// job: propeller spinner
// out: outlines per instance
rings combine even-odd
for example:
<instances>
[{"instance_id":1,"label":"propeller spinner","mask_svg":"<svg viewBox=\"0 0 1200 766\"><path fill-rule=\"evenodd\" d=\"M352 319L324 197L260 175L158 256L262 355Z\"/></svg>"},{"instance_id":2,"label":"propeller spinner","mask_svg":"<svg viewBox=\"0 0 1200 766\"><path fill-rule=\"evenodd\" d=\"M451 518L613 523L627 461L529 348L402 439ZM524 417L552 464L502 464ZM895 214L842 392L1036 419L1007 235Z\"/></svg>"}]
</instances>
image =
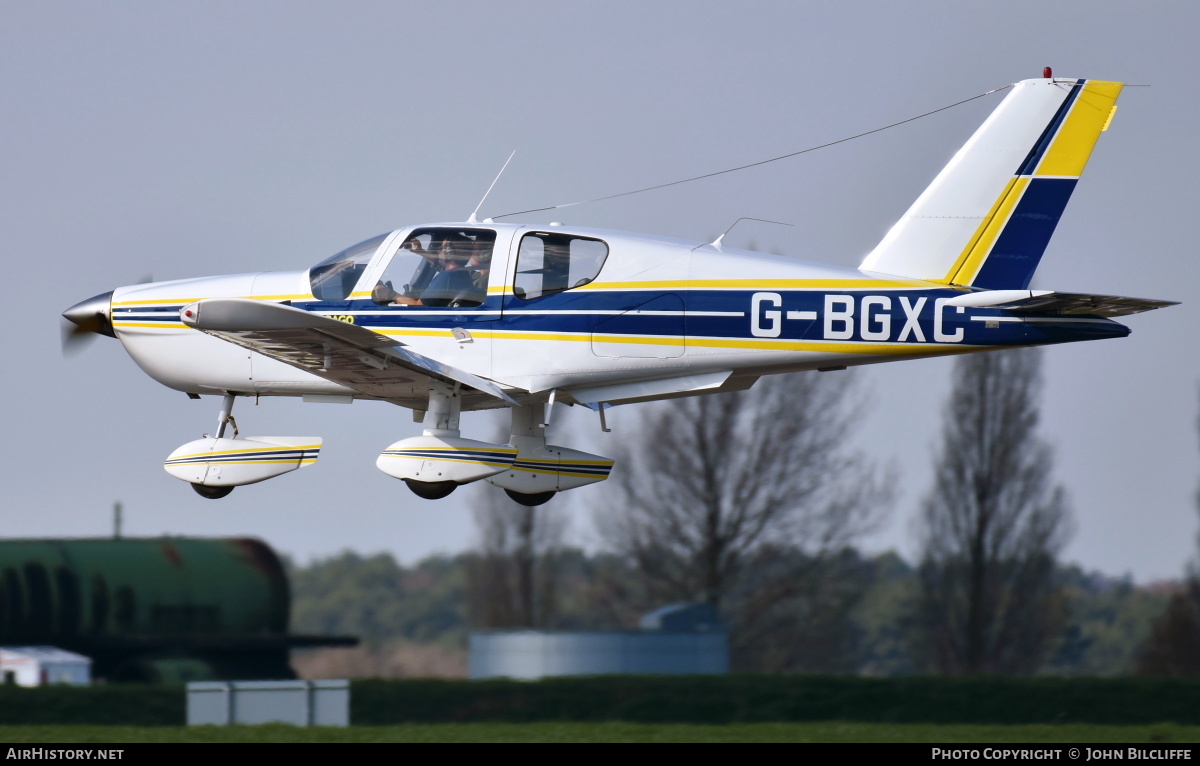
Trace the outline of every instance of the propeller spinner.
<instances>
[{"instance_id":1,"label":"propeller spinner","mask_svg":"<svg viewBox=\"0 0 1200 766\"><path fill-rule=\"evenodd\" d=\"M77 351L89 340L92 333L116 338L110 318L111 300L113 292L109 291L78 303L64 311L62 316L74 326L63 324L62 345L64 353Z\"/></svg>"}]
</instances>

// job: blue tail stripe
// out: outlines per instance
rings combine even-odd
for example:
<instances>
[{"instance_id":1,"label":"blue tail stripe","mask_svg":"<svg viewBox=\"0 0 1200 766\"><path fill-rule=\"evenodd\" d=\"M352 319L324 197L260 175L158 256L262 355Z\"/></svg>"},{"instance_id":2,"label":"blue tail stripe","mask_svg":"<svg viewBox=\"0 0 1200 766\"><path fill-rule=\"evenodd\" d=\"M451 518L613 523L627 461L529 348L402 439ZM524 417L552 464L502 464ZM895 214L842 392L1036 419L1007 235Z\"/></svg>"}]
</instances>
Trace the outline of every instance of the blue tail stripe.
<instances>
[{"instance_id":1,"label":"blue tail stripe","mask_svg":"<svg viewBox=\"0 0 1200 766\"><path fill-rule=\"evenodd\" d=\"M1074 87L1070 87L1070 92L1025 159L1021 164L1016 172L1016 176L1032 175L1035 171L1042 158L1052 143L1054 138L1078 96L1084 89L1085 80L1078 80Z\"/></svg>"},{"instance_id":2,"label":"blue tail stripe","mask_svg":"<svg viewBox=\"0 0 1200 766\"><path fill-rule=\"evenodd\" d=\"M1052 235L1077 183L1077 179L1047 178L1032 177L1029 185L972 284L976 286L991 289L1026 289L1029 284Z\"/></svg>"}]
</instances>

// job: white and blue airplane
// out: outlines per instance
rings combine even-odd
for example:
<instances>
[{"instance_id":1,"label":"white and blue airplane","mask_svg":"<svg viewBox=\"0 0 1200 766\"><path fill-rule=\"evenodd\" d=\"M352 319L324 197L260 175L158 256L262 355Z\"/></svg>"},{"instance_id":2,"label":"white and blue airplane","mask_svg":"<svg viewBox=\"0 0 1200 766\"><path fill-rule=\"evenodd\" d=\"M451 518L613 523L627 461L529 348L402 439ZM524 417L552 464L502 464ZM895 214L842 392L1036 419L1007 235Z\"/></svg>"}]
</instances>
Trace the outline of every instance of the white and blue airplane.
<instances>
[{"instance_id":1,"label":"white and blue airplane","mask_svg":"<svg viewBox=\"0 0 1200 766\"><path fill-rule=\"evenodd\" d=\"M1047 76L1017 84L855 271L702 242L561 225L521 225L488 220L406 226L353 245L306 270L232 275L125 286L76 304L64 313L76 332L115 336L148 376L191 397L223 396L216 433L186 444L167 457L165 469L207 498L224 497L236 486L263 481L316 461L322 440L308 437L240 437L231 411L238 396L294 396L317 402L383 401L410 408L424 435L402 439L383 450L376 465L426 499L443 498L460 485L484 479L528 506L544 503L557 492L606 479L614 463L601 456L548 444L548 406L557 403L591 407L605 427L605 407L747 389L761 376L1016 347L1122 337L1130 330L1111 318L1157 308L1173 302L1028 289L1031 279L1100 134L1111 122L1122 83ZM512 435L504 445L461 437L460 412L509 407Z\"/></svg>"}]
</instances>

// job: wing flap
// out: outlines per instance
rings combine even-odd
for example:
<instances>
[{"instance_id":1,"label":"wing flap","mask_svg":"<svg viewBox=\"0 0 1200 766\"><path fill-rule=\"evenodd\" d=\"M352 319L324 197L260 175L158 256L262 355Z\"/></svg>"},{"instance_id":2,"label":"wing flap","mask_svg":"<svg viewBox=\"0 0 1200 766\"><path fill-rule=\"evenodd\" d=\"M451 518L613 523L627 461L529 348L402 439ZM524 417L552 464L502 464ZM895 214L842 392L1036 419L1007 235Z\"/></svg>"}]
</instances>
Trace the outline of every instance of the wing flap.
<instances>
[{"instance_id":1,"label":"wing flap","mask_svg":"<svg viewBox=\"0 0 1200 766\"><path fill-rule=\"evenodd\" d=\"M188 326L371 396L387 399L411 398L427 386L429 379L462 384L511 405L518 404L496 383L405 348L401 342L362 327L281 304L236 298L213 298L195 302L181 308L181 319Z\"/></svg>"}]
</instances>

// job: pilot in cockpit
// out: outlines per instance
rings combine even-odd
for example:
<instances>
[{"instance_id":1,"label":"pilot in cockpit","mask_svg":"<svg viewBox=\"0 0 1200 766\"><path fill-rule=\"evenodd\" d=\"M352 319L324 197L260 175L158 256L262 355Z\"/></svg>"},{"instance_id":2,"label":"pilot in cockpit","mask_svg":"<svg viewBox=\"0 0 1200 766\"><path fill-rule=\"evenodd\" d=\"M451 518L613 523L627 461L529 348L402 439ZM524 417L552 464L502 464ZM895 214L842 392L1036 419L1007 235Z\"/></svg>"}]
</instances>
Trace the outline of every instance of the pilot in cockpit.
<instances>
[{"instance_id":1,"label":"pilot in cockpit","mask_svg":"<svg viewBox=\"0 0 1200 766\"><path fill-rule=\"evenodd\" d=\"M418 237L412 237L401 246L401 250L421 256L425 263L417 267L411 283L406 285L403 293L394 292L390 282L380 282L372 292L375 303L405 306L469 306L482 304L489 270L492 242L475 240L458 233L448 233L440 239L430 239L428 248L424 247Z\"/></svg>"}]
</instances>

